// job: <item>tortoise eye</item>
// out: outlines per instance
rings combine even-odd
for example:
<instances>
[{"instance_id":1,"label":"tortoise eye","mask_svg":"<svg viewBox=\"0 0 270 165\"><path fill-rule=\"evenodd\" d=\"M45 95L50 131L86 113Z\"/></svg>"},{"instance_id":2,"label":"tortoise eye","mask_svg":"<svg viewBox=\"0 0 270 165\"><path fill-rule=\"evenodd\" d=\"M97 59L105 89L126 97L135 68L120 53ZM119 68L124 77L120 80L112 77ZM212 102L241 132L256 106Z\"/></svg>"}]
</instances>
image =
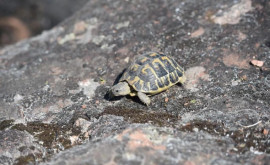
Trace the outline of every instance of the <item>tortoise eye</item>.
<instances>
[{"instance_id":1,"label":"tortoise eye","mask_svg":"<svg viewBox=\"0 0 270 165\"><path fill-rule=\"evenodd\" d=\"M120 91L118 90L114 91L118 93Z\"/></svg>"}]
</instances>

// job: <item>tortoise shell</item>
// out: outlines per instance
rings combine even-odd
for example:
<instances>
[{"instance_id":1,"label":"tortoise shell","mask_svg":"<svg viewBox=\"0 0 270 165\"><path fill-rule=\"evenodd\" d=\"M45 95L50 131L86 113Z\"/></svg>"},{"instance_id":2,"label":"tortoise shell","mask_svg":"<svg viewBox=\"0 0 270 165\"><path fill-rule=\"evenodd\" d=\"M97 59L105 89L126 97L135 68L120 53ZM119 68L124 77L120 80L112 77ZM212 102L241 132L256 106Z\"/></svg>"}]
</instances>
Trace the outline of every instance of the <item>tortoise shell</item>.
<instances>
[{"instance_id":1,"label":"tortoise shell","mask_svg":"<svg viewBox=\"0 0 270 165\"><path fill-rule=\"evenodd\" d=\"M177 63L172 57L164 55L165 54L154 52L150 52L145 54L137 56L133 62L126 70L120 80L120 81L124 81L128 82L131 87L136 91L139 91L145 93L151 94L155 94L163 91L167 89L173 85L179 82L183 83L185 81L184 70Z\"/></svg>"}]
</instances>

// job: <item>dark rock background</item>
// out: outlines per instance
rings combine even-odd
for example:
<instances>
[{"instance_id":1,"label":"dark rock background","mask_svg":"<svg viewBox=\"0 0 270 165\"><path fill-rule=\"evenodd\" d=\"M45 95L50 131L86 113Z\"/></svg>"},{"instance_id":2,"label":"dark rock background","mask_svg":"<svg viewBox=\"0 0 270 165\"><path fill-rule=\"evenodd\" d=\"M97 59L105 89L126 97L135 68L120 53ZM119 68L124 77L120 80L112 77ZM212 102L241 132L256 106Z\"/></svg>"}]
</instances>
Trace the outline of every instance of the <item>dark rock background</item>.
<instances>
[{"instance_id":1,"label":"dark rock background","mask_svg":"<svg viewBox=\"0 0 270 165\"><path fill-rule=\"evenodd\" d=\"M90 0L83 8L54 28L37 36L0 49L0 164L32 164L36 163L53 164L219 164L267 164L270 160L269 118L270 96L270 2L266 0L238 0L234 1L208 0L165 1L159 0L144 1L140 0L133 1L111 0L102 1ZM109 99L106 94L117 78L133 57L147 51L161 51L172 56L185 68L188 79L184 85L175 85L168 90L152 97L152 104L148 107L141 104L137 98L125 97Z\"/></svg>"},{"instance_id":2,"label":"dark rock background","mask_svg":"<svg viewBox=\"0 0 270 165\"><path fill-rule=\"evenodd\" d=\"M79 10L88 0L79 0L75 1L71 0L44 0L40 1L32 0L1 0L0 3L0 47L10 44L14 43L23 39L40 34L43 30L47 30L58 24L64 19L70 16L75 12Z\"/></svg>"}]
</instances>

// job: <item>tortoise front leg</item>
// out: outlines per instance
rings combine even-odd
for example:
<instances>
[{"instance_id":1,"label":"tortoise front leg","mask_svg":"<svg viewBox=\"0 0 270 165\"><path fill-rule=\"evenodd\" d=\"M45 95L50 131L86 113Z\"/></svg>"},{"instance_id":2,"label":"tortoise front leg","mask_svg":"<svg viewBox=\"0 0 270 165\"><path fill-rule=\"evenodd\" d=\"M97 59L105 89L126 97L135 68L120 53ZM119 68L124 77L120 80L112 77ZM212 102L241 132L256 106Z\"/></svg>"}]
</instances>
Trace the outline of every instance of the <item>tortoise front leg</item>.
<instances>
[{"instance_id":1,"label":"tortoise front leg","mask_svg":"<svg viewBox=\"0 0 270 165\"><path fill-rule=\"evenodd\" d=\"M149 105L151 101L149 97L144 93L140 92L137 93L137 94L140 100L148 106Z\"/></svg>"}]
</instances>

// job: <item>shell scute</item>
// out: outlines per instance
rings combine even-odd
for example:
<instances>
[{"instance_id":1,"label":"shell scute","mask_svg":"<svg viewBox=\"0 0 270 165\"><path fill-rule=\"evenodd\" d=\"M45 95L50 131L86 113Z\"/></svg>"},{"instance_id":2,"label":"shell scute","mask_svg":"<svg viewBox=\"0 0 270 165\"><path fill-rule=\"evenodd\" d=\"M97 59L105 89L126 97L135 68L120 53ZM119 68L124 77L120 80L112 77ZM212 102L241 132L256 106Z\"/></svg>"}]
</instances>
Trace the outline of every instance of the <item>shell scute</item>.
<instances>
[{"instance_id":1,"label":"shell scute","mask_svg":"<svg viewBox=\"0 0 270 165\"><path fill-rule=\"evenodd\" d=\"M161 92L161 91L165 90L176 83L179 82L179 78L183 76L183 70L177 63L174 59L170 57L163 54L154 52L150 52L136 57L132 64L127 68L122 77L119 81L128 81L129 85L133 87L135 91L139 91L152 94Z\"/></svg>"}]
</instances>

